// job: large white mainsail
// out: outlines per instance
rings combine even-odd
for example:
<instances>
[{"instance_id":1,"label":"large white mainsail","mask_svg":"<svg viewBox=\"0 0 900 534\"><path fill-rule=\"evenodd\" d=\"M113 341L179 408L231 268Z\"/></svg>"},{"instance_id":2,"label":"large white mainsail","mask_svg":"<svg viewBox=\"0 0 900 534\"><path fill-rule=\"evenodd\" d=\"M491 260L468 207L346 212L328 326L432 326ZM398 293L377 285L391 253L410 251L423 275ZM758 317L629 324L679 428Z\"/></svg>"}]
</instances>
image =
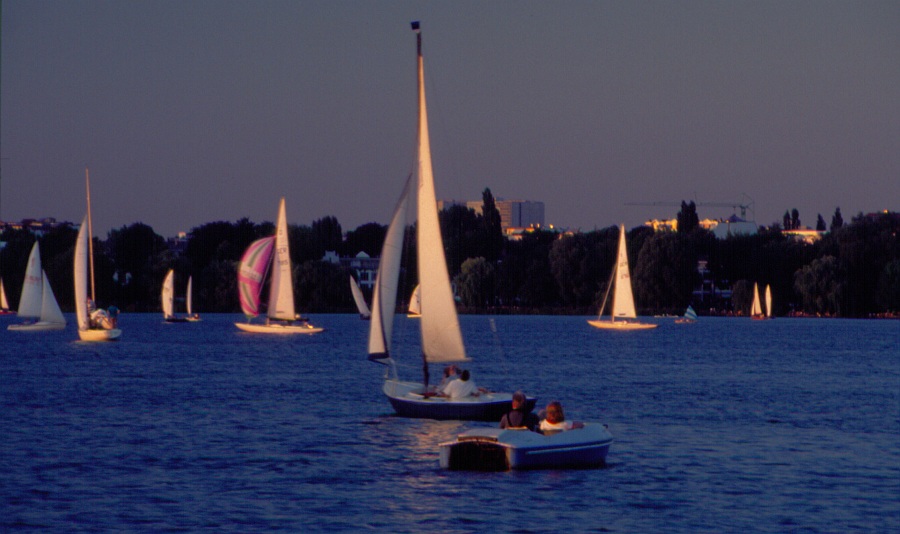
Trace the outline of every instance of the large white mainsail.
<instances>
[{"instance_id":1,"label":"large white mainsail","mask_svg":"<svg viewBox=\"0 0 900 534\"><path fill-rule=\"evenodd\" d=\"M420 37L417 41L418 115L418 149L417 254L419 282L421 294L422 317L421 332L423 354L428 362L442 362L465 361L466 357L446 262L438 215L431 156L424 81L424 63Z\"/></svg>"},{"instance_id":2,"label":"large white mainsail","mask_svg":"<svg viewBox=\"0 0 900 534\"><path fill-rule=\"evenodd\" d=\"M286 221L285 199L283 197L280 202L276 230L275 251L271 273L270 292L268 307L268 315L269 319L292 321L296 319L292 278L292 273Z\"/></svg>"},{"instance_id":3,"label":"large white mainsail","mask_svg":"<svg viewBox=\"0 0 900 534\"><path fill-rule=\"evenodd\" d=\"M161 301L164 318L169 318L174 317L174 270L169 269L162 286Z\"/></svg>"},{"instance_id":4,"label":"large white mainsail","mask_svg":"<svg viewBox=\"0 0 900 534\"><path fill-rule=\"evenodd\" d=\"M74 281L76 312L76 317L79 330L87 330L90 326L89 313L87 305L88 295L88 289L87 287L89 274L88 269L88 247L87 218L86 215L81 224L76 242L74 265Z\"/></svg>"},{"instance_id":5,"label":"large white mainsail","mask_svg":"<svg viewBox=\"0 0 900 534\"><path fill-rule=\"evenodd\" d=\"M620 225L620 236L618 248L616 271L614 287L612 314L613 320L616 318L623 318L632 319L637 317L633 295L629 269L624 225Z\"/></svg>"},{"instance_id":6,"label":"large white mainsail","mask_svg":"<svg viewBox=\"0 0 900 534\"><path fill-rule=\"evenodd\" d=\"M193 315L192 302L192 276L189 276L187 284L186 295L186 311L189 316Z\"/></svg>"}]
</instances>

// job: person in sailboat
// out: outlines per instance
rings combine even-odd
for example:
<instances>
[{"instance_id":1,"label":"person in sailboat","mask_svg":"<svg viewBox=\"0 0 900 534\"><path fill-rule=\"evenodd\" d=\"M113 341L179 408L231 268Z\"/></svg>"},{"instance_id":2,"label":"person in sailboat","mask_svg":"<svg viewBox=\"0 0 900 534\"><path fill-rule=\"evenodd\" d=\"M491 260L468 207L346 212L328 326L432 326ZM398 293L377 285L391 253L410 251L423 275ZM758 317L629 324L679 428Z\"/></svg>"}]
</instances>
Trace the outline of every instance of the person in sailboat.
<instances>
[{"instance_id":1,"label":"person in sailboat","mask_svg":"<svg viewBox=\"0 0 900 534\"><path fill-rule=\"evenodd\" d=\"M500 422L500 429L515 428L525 428L532 431L536 430L539 424L538 416L531 411L527 405L527 396L521 391L517 391L513 394L511 404L512 408L509 412L503 415Z\"/></svg>"},{"instance_id":2,"label":"person in sailboat","mask_svg":"<svg viewBox=\"0 0 900 534\"><path fill-rule=\"evenodd\" d=\"M445 367L443 371L443 377L441 382L436 388L436 393L443 393L448 384L459 377L460 373L459 368L455 365L452 364Z\"/></svg>"},{"instance_id":3,"label":"person in sailboat","mask_svg":"<svg viewBox=\"0 0 900 534\"><path fill-rule=\"evenodd\" d=\"M480 390L473 380L471 380L469 370L463 370L459 378L454 379L445 387L443 392L437 394L437 396L448 397L452 400L456 400L470 396L480 396Z\"/></svg>"},{"instance_id":4,"label":"person in sailboat","mask_svg":"<svg viewBox=\"0 0 900 534\"><path fill-rule=\"evenodd\" d=\"M562 405L559 401L551 401L547 406L545 412L545 417L540 423L540 431L544 432L548 431L553 432L583 428L585 424L575 421L566 421Z\"/></svg>"}]
</instances>

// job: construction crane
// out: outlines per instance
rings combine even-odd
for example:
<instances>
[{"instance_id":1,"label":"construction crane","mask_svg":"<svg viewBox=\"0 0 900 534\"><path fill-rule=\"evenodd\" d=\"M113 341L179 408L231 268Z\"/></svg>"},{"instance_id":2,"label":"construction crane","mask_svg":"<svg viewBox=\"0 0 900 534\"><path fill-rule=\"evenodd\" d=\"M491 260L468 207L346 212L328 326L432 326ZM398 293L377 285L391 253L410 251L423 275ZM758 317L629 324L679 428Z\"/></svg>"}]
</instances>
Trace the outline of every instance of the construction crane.
<instances>
[{"instance_id":1,"label":"construction crane","mask_svg":"<svg viewBox=\"0 0 900 534\"><path fill-rule=\"evenodd\" d=\"M749 201L748 203L740 202L699 202L691 200L683 201L687 203L694 202L695 206L700 207L720 207L731 208L736 211L739 207L741 214L741 218L746 220L746 211L753 208L754 201L748 197ZM634 202L626 203L626 205L655 206L670 206L681 207L682 201L676 202L658 201L660 202Z\"/></svg>"}]
</instances>

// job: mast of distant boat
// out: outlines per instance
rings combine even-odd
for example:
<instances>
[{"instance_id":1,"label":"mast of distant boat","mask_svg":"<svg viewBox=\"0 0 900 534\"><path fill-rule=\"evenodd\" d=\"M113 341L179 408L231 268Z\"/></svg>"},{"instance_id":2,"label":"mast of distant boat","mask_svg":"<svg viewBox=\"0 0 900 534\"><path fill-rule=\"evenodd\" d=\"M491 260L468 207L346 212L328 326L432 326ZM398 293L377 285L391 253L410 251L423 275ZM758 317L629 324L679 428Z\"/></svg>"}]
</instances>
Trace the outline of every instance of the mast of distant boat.
<instances>
[{"instance_id":1,"label":"mast of distant boat","mask_svg":"<svg viewBox=\"0 0 900 534\"><path fill-rule=\"evenodd\" d=\"M89 266L91 289L91 301L96 305L94 278L94 265L92 243L92 229L91 206L90 194L89 171L88 167L85 168L86 182L87 204L88 241L89 255Z\"/></svg>"}]
</instances>

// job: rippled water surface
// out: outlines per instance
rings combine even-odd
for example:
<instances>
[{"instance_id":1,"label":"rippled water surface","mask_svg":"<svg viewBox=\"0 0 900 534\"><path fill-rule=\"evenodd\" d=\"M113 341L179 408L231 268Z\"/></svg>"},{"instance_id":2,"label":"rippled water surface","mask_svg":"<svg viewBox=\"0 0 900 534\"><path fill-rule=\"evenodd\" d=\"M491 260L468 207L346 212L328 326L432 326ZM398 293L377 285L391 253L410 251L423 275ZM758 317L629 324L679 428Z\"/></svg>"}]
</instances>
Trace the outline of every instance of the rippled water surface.
<instances>
[{"instance_id":1,"label":"rippled water surface","mask_svg":"<svg viewBox=\"0 0 900 534\"><path fill-rule=\"evenodd\" d=\"M628 333L602 332L587 325L584 317L496 317L494 334L488 316L461 317L475 381L497 390L523 389L545 401L561 399L570 419L606 421L616 439L603 469L496 473L447 472L438 468L438 444L473 424L396 418L380 391L383 368L364 359L368 323L348 315L313 316L327 331L316 336L284 338L238 333L229 315L208 315L197 324L163 324L157 315L123 315L120 343L79 344L72 322L65 332L34 334L6 332L9 316L0 320L0 531L280 531L502 532L585 531L610 532L785 532L900 531L900 323L892 321L703 318L696 325L676 325L664 318L657 330ZM419 378L415 346L397 343L402 377ZM415 322L401 317L397 337L416 339Z\"/></svg>"}]
</instances>

